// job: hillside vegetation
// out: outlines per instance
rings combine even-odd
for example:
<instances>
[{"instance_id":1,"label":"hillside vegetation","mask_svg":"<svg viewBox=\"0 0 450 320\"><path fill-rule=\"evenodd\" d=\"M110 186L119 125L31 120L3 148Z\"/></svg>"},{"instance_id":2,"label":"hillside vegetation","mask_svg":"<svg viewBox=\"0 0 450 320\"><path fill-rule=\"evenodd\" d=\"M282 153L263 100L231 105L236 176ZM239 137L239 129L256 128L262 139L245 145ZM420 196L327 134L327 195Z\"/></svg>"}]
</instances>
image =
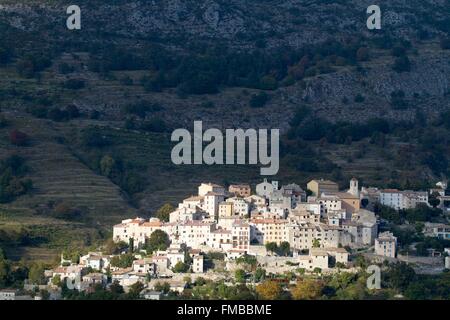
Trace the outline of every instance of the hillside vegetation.
<instances>
[{"instance_id":1,"label":"hillside vegetation","mask_svg":"<svg viewBox=\"0 0 450 320\"><path fill-rule=\"evenodd\" d=\"M175 127L193 130L193 120L202 120L205 128L280 128L282 133L280 173L273 179L304 184L313 177L331 178L345 187L352 176L358 177L363 185L424 189L449 174L450 140L450 10L448 1L385 1L381 2L383 29L371 32L365 26L369 1L290 0L281 2L265 0L235 1L204 0L200 1L79 1L82 11L82 30L70 31L65 28L65 3L61 1L0 1L0 160L21 159L21 169L6 175L7 167L2 167L4 187L0 203L0 245L11 249L9 255L48 259L67 245L90 246L108 236L113 223L134 215L149 217L165 202L174 204L195 192L201 180L219 183L248 182L256 185L261 179L258 166L174 166L170 160L170 134Z\"/></svg>"}]
</instances>

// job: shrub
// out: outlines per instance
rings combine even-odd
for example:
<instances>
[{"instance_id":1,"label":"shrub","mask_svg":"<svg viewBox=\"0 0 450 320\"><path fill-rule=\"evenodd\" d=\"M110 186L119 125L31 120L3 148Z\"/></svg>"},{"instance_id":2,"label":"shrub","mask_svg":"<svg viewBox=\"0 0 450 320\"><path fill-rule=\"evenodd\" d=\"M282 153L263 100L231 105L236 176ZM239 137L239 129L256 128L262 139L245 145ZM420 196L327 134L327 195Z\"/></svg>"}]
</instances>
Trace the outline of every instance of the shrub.
<instances>
[{"instance_id":1,"label":"shrub","mask_svg":"<svg viewBox=\"0 0 450 320\"><path fill-rule=\"evenodd\" d=\"M154 215L162 221L168 222L170 218L170 213L174 211L176 209L169 203L167 203L160 207Z\"/></svg>"},{"instance_id":2,"label":"shrub","mask_svg":"<svg viewBox=\"0 0 450 320\"><path fill-rule=\"evenodd\" d=\"M74 105L68 105L65 110L70 118L78 118L80 116L80 112L78 108Z\"/></svg>"},{"instance_id":3,"label":"shrub","mask_svg":"<svg viewBox=\"0 0 450 320\"><path fill-rule=\"evenodd\" d=\"M69 116L67 112L58 108L53 108L49 110L47 114L47 118L57 122L63 121L67 121Z\"/></svg>"},{"instance_id":4,"label":"shrub","mask_svg":"<svg viewBox=\"0 0 450 320\"><path fill-rule=\"evenodd\" d=\"M269 96L264 92L260 92L260 93L252 95L249 103L250 107L255 108L260 108L265 106L269 99Z\"/></svg>"},{"instance_id":5,"label":"shrub","mask_svg":"<svg viewBox=\"0 0 450 320\"><path fill-rule=\"evenodd\" d=\"M354 99L355 102L357 103L361 103L365 101L365 97L360 94L357 94Z\"/></svg>"},{"instance_id":6,"label":"shrub","mask_svg":"<svg viewBox=\"0 0 450 320\"><path fill-rule=\"evenodd\" d=\"M123 76L125 77L120 78L120 80L119 80L122 85L130 86L133 85L133 79L128 76Z\"/></svg>"},{"instance_id":7,"label":"shrub","mask_svg":"<svg viewBox=\"0 0 450 320\"><path fill-rule=\"evenodd\" d=\"M145 247L149 252L153 252L159 250L165 250L169 247L170 243L170 240L168 234L161 230L155 230L150 236L150 238L146 240Z\"/></svg>"},{"instance_id":8,"label":"shrub","mask_svg":"<svg viewBox=\"0 0 450 320\"><path fill-rule=\"evenodd\" d=\"M369 55L369 51L367 47L362 47L357 50L356 57L357 61L368 61L370 57Z\"/></svg>"},{"instance_id":9,"label":"shrub","mask_svg":"<svg viewBox=\"0 0 450 320\"><path fill-rule=\"evenodd\" d=\"M450 48L450 38L442 38L440 41L440 45L443 50L449 50Z\"/></svg>"},{"instance_id":10,"label":"shrub","mask_svg":"<svg viewBox=\"0 0 450 320\"><path fill-rule=\"evenodd\" d=\"M51 66L51 60L47 56L41 55L33 55L31 54L24 57L17 62L16 68L18 73L22 76L29 78L33 77L36 73L42 71Z\"/></svg>"},{"instance_id":11,"label":"shrub","mask_svg":"<svg viewBox=\"0 0 450 320\"><path fill-rule=\"evenodd\" d=\"M260 88L264 90L275 90L278 86L277 80L272 76L267 75L263 77L262 77L260 81Z\"/></svg>"},{"instance_id":12,"label":"shrub","mask_svg":"<svg viewBox=\"0 0 450 320\"><path fill-rule=\"evenodd\" d=\"M173 267L173 272L178 273L184 273L188 271L189 269L189 265L184 263L180 261Z\"/></svg>"},{"instance_id":13,"label":"shrub","mask_svg":"<svg viewBox=\"0 0 450 320\"><path fill-rule=\"evenodd\" d=\"M29 179L21 179L21 178L27 170L24 159L17 155L13 155L0 162L0 203L5 203L9 202L13 200L17 197L21 195L25 194L32 189L32 181Z\"/></svg>"},{"instance_id":14,"label":"shrub","mask_svg":"<svg viewBox=\"0 0 450 320\"><path fill-rule=\"evenodd\" d=\"M59 73L64 74L68 74L74 72L74 67L69 65L70 64L64 63L62 63L58 65L58 69Z\"/></svg>"},{"instance_id":15,"label":"shrub","mask_svg":"<svg viewBox=\"0 0 450 320\"><path fill-rule=\"evenodd\" d=\"M71 220L73 220L80 217L82 213L80 209L76 208L75 208L64 202L61 202L54 207L52 213L51 211L51 216L52 216L58 219Z\"/></svg>"},{"instance_id":16,"label":"shrub","mask_svg":"<svg viewBox=\"0 0 450 320\"><path fill-rule=\"evenodd\" d=\"M29 136L26 134L18 130L15 129L10 132L10 142L15 145L20 146L24 146L28 144L29 140Z\"/></svg>"},{"instance_id":17,"label":"shrub","mask_svg":"<svg viewBox=\"0 0 450 320\"><path fill-rule=\"evenodd\" d=\"M100 132L98 132L95 130L87 130L82 134L81 141L82 144L87 147L101 148L107 146L111 144L110 140L105 136L102 136Z\"/></svg>"},{"instance_id":18,"label":"shrub","mask_svg":"<svg viewBox=\"0 0 450 320\"><path fill-rule=\"evenodd\" d=\"M4 116L0 115L0 128L3 128L7 126L8 124L8 122Z\"/></svg>"},{"instance_id":19,"label":"shrub","mask_svg":"<svg viewBox=\"0 0 450 320\"><path fill-rule=\"evenodd\" d=\"M79 90L85 87L85 81L81 79L69 79L64 82L64 88L72 90Z\"/></svg>"},{"instance_id":20,"label":"shrub","mask_svg":"<svg viewBox=\"0 0 450 320\"><path fill-rule=\"evenodd\" d=\"M406 100L405 99L405 93L401 90L396 90L391 93L391 104L394 108L395 109L403 109L407 108L408 104Z\"/></svg>"},{"instance_id":21,"label":"shrub","mask_svg":"<svg viewBox=\"0 0 450 320\"><path fill-rule=\"evenodd\" d=\"M151 132L160 133L165 132L167 129L167 127L163 119L161 118L153 118L153 119L146 121L141 125L141 129L147 131Z\"/></svg>"},{"instance_id":22,"label":"shrub","mask_svg":"<svg viewBox=\"0 0 450 320\"><path fill-rule=\"evenodd\" d=\"M397 58L396 58L393 66L393 70L399 73L404 72L409 72L411 69L411 63L408 57L406 56L402 56Z\"/></svg>"}]
</instances>

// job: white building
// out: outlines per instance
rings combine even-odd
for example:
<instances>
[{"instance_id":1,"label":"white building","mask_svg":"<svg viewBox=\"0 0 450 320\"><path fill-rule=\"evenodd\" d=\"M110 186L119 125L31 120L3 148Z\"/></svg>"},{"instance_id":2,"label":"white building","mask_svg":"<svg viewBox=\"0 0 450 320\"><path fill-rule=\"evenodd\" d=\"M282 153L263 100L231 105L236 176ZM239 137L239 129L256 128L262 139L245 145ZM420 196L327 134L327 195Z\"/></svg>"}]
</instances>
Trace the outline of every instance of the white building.
<instances>
[{"instance_id":1,"label":"white building","mask_svg":"<svg viewBox=\"0 0 450 320\"><path fill-rule=\"evenodd\" d=\"M132 267L133 272L140 273L150 274L154 274L156 271L156 267L151 258L145 258L143 259L134 260L133 262Z\"/></svg>"},{"instance_id":2,"label":"white building","mask_svg":"<svg viewBox=\"0 0 450 320\"><path fill-rule=\"evenodd\" d=\"M224 251L228 250L232 248L232 234L231 230L219 229L218 230L214 230L210 232L207 240L206 245L211 248L217 250Z\"/></svg>"},{"instance_id":3,"label":"white building","mask_svg":"<svg viewBox=\"0 0 450 320\"><path fill-rule=\"evenodd\" d=\"M204 259L203 255L198 254L193 256L192 268L192 272L197 273L203 273L204 271Z\"/></svg>"},{"instance_id":4,"label":"white building","mask_svg":"<svg viewBox=\"0 0 450 320\"><path fill-rule=\"evenodd\" d=\"M146 289L144 289L140 294L141 297L147 300L160 300L163 294L159 291L155 291Z\"/></svg>"},{"instance_id":5,"label":"white building","mask_svg":"<svg viewBox=\"0 0 450 320\"><path fill-rule=\"evenodd\" d=\"M306 193L298 184L292 183L287 185L283 185L280 190L286 195L287 195L291 196L292 200L292 206L294 209L297 204L298 203L307 201L306 200Z\"/></svg>"},{"instance_id":6,"label":"white building","mask_svg":"<svg viewBox=\"0 0 450 320\"><path fill-rule=\"evenodd\" d=\"M320 268L321 270L328 269L329 267L329 256L328 254L325 250L321 249L317 249L315 248L310 250L309 255L299 255L298 258L299 266L297 267L305 269L309 271L313 271L316 268Z\"/></svg>"},{"instance_id":7,"label":"white building","mask_svg":"<svg viewBox=\"0 0 450 320\"><path fill-rule=\"evenodd\" d=\"M81 257L80 258L79 264L88 267L90 267L95 270L104 271L108 268L110 264L111 256L105 255L104 255L100 252L88 252L88 254Z\"/></svg>"},{"instance_id":8,"label":"white building","mask_svg":"<svg viewBox=\"0 0 450 320\"><path fill-rule=\"evenodd\" d=\"M202 207L204 211L208 213L210 217L218 218L219 210L219 204L224 201L225 197L223 194L213 192L209 192L204 195L204 202Z\"/></svg>"},{"instance_id":9,"label":"white building","mask_svg":"<svg viewBox=\"0 0 450 320\"><path fill-rule=\"evenodd\" d=\"M249 251L251 235L251 229L250 225L242 220L236 220L233 224L231 229L232 233L232 249L230 250L239 251L245 253Z\"/></svg>"},{"instance_id":10,"label":"white building","mask_svg":"<svg viewBox=\"0 0 450 320\"><path fill-rule=\"evenodd\" d=\"M246 197L244 198L246 202L250 204L251 209L253 209L259 207L265 207L267 204L267 200L265 197L257 195L252 195L248 197Z\"/></svg>"},{"instance_id":11,"label":"white building","mask_svg":"<svg viewBox=\"0 0 450 320\"><path fill-rule=\"evenodd\" d=\"M342 209L342 202L340 198L334 195L332 195L322 194L318 199L319 203L323 205L324 212L323 210L322 216L324 216L330 211L338 211Z\"/></svg>"},{"instance_id":12,"label":"white building","mask_svg":"<svg viewBox=\"0 0 450 320\"><path fill-rule=\"evenodd\" d=\"M323 204L318 201L316 202L312 202L298 203L295 209L300 210L308 211L311 212L320 217L322 214L324 209L323 208Z\"/></svg>"},{"instance_id":13,"label":"white building","mask_svg":"<svg viewBox=\"0 0 450 320\"><path fill-rule=\"evenodd\" d=\"M388 257L395 258L396 256L397 238L390 232L384 232L379 234L379 235L375 240L375 254Z\"/></svg>"},{"instance_id":14,"label":"white building","mask_svg":"<svg viewBox=\"0 0 450 320\"><path fill-rule=\"evenodd\" d=\"M350 187L348 191L348 193L358 198L360 197L359 187L358 184L358 180L356 178L352 178L350 181Z\"/></svg>"},{"instance_id":15,"label":"white building","mask_svg":"<svg viewBox=\"0 0 450 320\"><path fill-rule=\"evenodd\" d=\"M192 202L188 201L181 203L182 206L170 213L169 218L169 222L173 223L180 222L196 220L200 220L202 218L203 210L202 212L200 205L204 202L198 202L199 206L196 205L192 207L191 208Z\"/></svg>"},{"instance_id":16,"label":"white building","mask_svg":"<svg viewBox=\"0 0 450 320\"><path fill-rule=\"evenodd\" d=\"M450 225L446 224L436 223L431 223L427 222L425 223L424 234L427 236L436 237L441 239L445 239L449 240L450 238Z\"/></svg>"},{"instance_id":17,"label":"white building","mask_svg":"<svg viewBox=\"0 0 450 320\"><path fill-rule=\"evenodd\" d=\"M282 190L274 190L269 196L269 205L272 207L276 207L285 210L289 210L293 208L291 195L288 195L284 194Z\"/></svg>"},{"instance_id":18,"label":"white building","mask_svg":"<svg viewBox=\"0 0 450 320\"><path fill-rule=\"evenodd\" d=\"M197 248L202 245L206 244L206 242L210 234L214 229L214 223L209 222L197 221L189 221L178 225L178 234L180 243L185 243L188 247Z\"/></svg>"},{"instance_id":19,"label":"white building","mask_svg":"<svg viewBox=\"0 0 450 320\"><path fill-rule=\"evenodd\" d=\"M16 294L16 290L10 289L3 289L1 290L0 291L0 300L15 300Z\"/></svg>"},{"instance_id":20,"label":"white building","mask_svg":"<svg viewBox=\"0 0 450 320\"><path fill-rule=\"evenodd\" d=\"M217 184L211 183L202 183L198 188L198 195L200 196L204 196L208 193L213 192L211 193L216 193L224 196L225 194L225 189L224 187Z\"/></svg>"},{"instance_id":21,"label":"white building","mask_svg":"<svg viewBox=\"0 0 450 320\"><path fill-rule=\"evenodd\" d=\"M423 203L428 205L428 192L405 191L401 191L396 189L385 189L380 191L380 203L384 205L388 206L397 210L406 209L411 209L416 207L418 203Z\"/></svg>"},{"instance_id":22,"label":"white building","mask_svg":"<svg viewBox=\"0 0 450 320\"><path fill-rule=\"evenodd\" d=\"M227 198L226 202L231 203L232 203L233 207L233 211L234 215L239 215L237 216L245 217L249 215L250 209L249 203L246 202L243 198L237 197Z\"/></svg>"},{"instance_id":23,"label":"white building","mask_svg":"<svg viewBox=\"0 0 450 320\"><path fill-rule=\"evenodd\" d=\"M265 180L261 183L256 185L256 194L260 196L268 198L271 195L274 190L278 190L278 181L273 181L270 183L266 180L268 179L263 179Z\"/></svg>"},{"instance_id":24,"label":"white building","mask_svg":"<svg viewBox=\"0 0 450 320\"><path fill-rule=\"evenodd\" d=\"M251 232L251 241L256 242L261 244L265 244L271 242L279 243L289 241L288 229L287 227L289 222L285 219L278 219L252 218L249 223Z\"/></svg>"}]
</instances>

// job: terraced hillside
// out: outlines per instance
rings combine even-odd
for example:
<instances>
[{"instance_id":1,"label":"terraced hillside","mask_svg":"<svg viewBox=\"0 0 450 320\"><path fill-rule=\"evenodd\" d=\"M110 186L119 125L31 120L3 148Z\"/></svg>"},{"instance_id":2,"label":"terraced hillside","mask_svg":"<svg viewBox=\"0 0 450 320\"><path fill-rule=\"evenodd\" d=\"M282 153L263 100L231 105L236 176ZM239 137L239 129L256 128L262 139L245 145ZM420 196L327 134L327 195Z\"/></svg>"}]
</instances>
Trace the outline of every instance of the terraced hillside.
<instances>
[{"instance_id":1,"label":"terraced hillside","mask_svg":"<svg viewBox=\"0 0 450 320\"><path fill-rule=\"evenodd\" d=\"M21 210L52 201L64 200L79 206L85 206L100 219L109 219L115 216L123 216L130 208L118 187L105 178L94 173L74 156L68 147L57 141L64 136L64 132L71 128L60 128L48 121L30 118L16 118L12 121L11 125L18 128L32 137L31 145L27 147L21 147L3 146L2 152L9 153L15 153L25 158L29 164L30 169L28 176L33 182L34 190L31 195L22 197L15 201L11 208L17 210ZM4 130L3 136L7 135Z\"/></svg>"}]
</instances>

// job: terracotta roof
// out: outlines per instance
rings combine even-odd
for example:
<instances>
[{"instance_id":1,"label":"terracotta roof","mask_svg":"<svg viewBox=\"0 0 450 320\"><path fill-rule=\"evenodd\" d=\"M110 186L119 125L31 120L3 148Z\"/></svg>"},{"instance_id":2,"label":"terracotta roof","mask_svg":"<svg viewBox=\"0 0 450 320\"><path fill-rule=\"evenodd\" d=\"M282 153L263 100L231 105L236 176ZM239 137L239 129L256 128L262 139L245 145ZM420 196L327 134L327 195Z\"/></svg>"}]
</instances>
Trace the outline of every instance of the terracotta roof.
<instances>
[{"instance_id":1,"label":"terracotta roof","mask_svg":"<svg viewBox=\"0 0 450 320\"><path fill-rule=\"evenodd\" d=\"M218 193L210 191L206 193L205 196L223 196L223 194Z\"/></svg>"},{"instance_id":2,"label":"terracotta roof","mask_svg":"<svg viewBox=\"0 0 450 320\"><path fill-rule=\"evenodd\" d=\"M221 187L222 189L223 186L213 183L209 182L210 183L201 183L204 184L214 187Z\"/></svg>"},{"instance_id":3,"label":"terracotta roof","mask_svg":"<svg viewBox=\"0 0 450 320\"><path fill-rule=\"evenodd\" d=\"M311 248L310 251L310 255L313 256L323 256L328 255L328 252L327 254L326 249L316 248Z\"/></svg>"},{"instance_id":4,"label":"terracotta roof","mask_svg":"<svg viewBox=\"0 0 450 320\"><path fill-rule=\"evenodd\" d=\"M251 222L257 224L283 224L287 223L287 220L283 219L252 219Z\"/></svg>"},{"instance_id":5,"label":"terracotta roof","mask_svg":"<svg viewBox=\"0 0 450 320\"><path fill-rule=\"evenodd\" d=\"M142 224L142 226L147 227L158 227L162 226L162 222L160 221L150 221L152 222L148 221L150 222L146 222Z\"/></svg>"},{"instance_id":6,"label":"terracotta roof","mask_svg":"<svg viewBox=\"0 0 450 320\"><path fill-rule=\"evenodd\" d=\"M183 200L184 201L200 201L204 199L204 197L202 196L192 196Z\"/></svg>"},{"instance_id":7,"label":"terracotta roof","mask_svg":"<svg viewBox=\"0 0 450 320\"><path fill-rule=\"evenodd\" d=\"M213 222L205 222L198 220L193 220L191 221L187 221L180 224L179 226L209 226L213 224Z\"/></svg>"},{"instance_id":8,"label":"terracotta roof","mask_svg":"<svg viewBox=\"0 0 450 320\"><path fill-rule=\"evenodd\" d=\"M401 192L397 189L382 189L381 192L384 193L398 193Z\"/></svg>"},{"instance_id":9,"label":"terracotta roof","mask_svg":"<svg viewBox=\"0 0 450 320\"><path fill-rule=\"evenodd\" d=\"M169 258L166 256L155 256L151 258L154 260L166 260Z\"/></svg>"},{"instance_id":10,"label":"terracotta roof","mask_svg":"<svg viewBox=\"0 0 450 320\"><path fill-rule=\"evenodd\" d=\"M235 227L249 227L249 224L243 221L237 220L234 221L236 222L233 222L232 226Z\"/></svg>"},{"instance_id":11,"label":"terracotta roof","mask_svg":"<svg viewBox=\"0 0 450 320\"><path fill-rule=\"evenodd\" d=\"M215 230L210 233L217 234L231 234L231 231L222 229L217 229L219 230Z\"/></svg>"},{"instance_id":12,"label":"terracotta roof","mask_svg":"<svg viewBox=\"0 0 450 320\"><path fill-rule=\"evenodd\" d=\"M119 224L114 225L114 228L125 227L126 227L129 225L125 223L121 223Z\"/></svg>"},{"instance_id":13,"label":"terracotta roof","mask_svg":"<svg viewBox=\"0 0 450 320\"><path fill-rule=\"evenodd\" d=\"M232 184L228 187L231 188L250 188L250 185L248 184Z\"/></svg>"}]
</instances>

